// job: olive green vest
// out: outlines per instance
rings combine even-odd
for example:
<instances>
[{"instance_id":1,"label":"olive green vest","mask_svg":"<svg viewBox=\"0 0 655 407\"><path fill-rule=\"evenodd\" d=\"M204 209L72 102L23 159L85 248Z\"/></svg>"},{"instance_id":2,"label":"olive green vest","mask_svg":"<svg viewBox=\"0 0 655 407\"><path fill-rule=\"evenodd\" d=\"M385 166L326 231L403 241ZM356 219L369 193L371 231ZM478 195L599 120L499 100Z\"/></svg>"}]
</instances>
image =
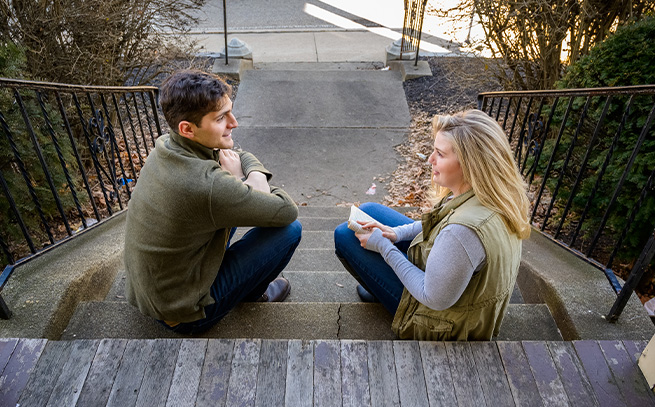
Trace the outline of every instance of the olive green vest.
<instances>
[{"instance_id":1,"label":"olive green vest","mask_svg":"<svg viewBox=\"0 0 655 407\"><path fill-rule=\"evenodd\" d=\"M515 234L510 234L502 219L498 214L483 206L471 190L447 202L443 200L429 213L423 215L422 223L423 231L412 241L408 253L409 260L424 271L428 256L439 232L449 224L461 224L474 230L484 246L486 258L482 268L474 274L459 300L451 307L442 311L433 310L420 303L405 289L392 323L392 330L402 339L427 340L488 340L497 335L517 277L521 254L521 242Z\"/></svg>"}]
</instances>

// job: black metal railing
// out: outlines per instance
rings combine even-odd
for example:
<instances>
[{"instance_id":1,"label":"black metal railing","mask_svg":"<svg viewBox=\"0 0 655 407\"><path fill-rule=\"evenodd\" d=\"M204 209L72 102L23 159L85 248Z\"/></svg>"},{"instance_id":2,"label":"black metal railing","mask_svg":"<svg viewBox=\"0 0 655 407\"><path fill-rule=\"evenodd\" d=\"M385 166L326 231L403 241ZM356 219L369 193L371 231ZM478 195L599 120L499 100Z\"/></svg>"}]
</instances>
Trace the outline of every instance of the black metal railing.
<instances>
[{"instance_id":1,"label":"black metal railing","mask_svg":"<svg viewBox=\"0 0 655 407\"><path fill-rule=\"evenodd\" d=\"M415 53L415 65L417 65L419 56L419 47L421 38L424 15L427 0L405 0L404 4L405 12L404 16L403 33L401 41L400 55L400 59L403 60L403 53Z\"/></svg>"},{"instance_id":2,"label":"black metal railing","mask_svg":"<svg viewBox=\"0 0 655 407\"><path fill-rule=\"evenodd\" d=\"M478 94L478 107L497 120L507 132L520 169L528 184L532 203L531 222L543 234L604 272L618 296L606 319L616 321L647 268L651 267L655 246L655 132L653 124L655 113L655 85L642 86L544 91L494 92ZM625 285L621 286L614 272L625 278Z\"/></svg>"},{"instance_id":3,"label":"black metal railing","mask_svg":"<svg viewBox=\"0 0 655 407\"><path fill-rule=\"evenodd\" d=\"M140 170L157 137L162 133L157 108L157 87L115 87L81 86L25 81L0 78L0 257L3 271L0 275L0 291L7 281L15 267L53 247L78 235L92 226L100 223L125 209ZM0 317L7 319L11 314L0 296Z\"/></svg>"}]
</instances>

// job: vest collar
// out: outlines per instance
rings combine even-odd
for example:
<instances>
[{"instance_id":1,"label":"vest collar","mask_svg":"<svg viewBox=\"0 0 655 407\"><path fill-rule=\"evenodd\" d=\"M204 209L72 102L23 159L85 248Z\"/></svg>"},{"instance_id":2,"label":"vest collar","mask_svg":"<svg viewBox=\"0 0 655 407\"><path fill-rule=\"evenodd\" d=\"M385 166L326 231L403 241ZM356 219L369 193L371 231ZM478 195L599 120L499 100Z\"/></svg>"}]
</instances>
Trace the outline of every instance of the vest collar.
<instances>
[{"instance_id":1,"label":"vest collar","mask_svg":"<svg viewBox=\"0 0 655 407\"><path fill-rule=\"evenodd\" d=\"M468 191L456 197L449 199L452 195L452 193L441 199L431 212L422 215L422 223L423 239L427 240L433 228L447 216L453 212L458 207L475 195L473 189L469 189Z\"/></svg>"},{"instance_id":2,"label":"vest collar","mask_svg":"<svg viewBox=\"0 0 655 407\"><path fill-rule=\"evenodd\" d=\"M218 161L219 154L219 150L217 149L208 148L196 142L182 136L171 130L170 138L174 143L178 145L183 149L202 159L208 159Z\"/></svg>"}]
</instances>

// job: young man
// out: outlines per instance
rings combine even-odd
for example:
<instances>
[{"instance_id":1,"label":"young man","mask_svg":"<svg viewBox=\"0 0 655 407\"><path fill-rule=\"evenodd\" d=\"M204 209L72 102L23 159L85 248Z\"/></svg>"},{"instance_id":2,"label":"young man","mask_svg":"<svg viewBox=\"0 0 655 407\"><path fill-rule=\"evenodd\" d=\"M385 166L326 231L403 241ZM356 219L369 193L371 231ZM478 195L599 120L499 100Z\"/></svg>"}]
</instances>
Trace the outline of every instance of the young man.
<instances>
[{"instance_id":1,"label":"young man","mask_svg":"<svg viewBox=\"0 0 655 407\"><path fill-rule=\"evenodd\" d=\"M160 91L160 105L171 130L170 134L159 137L142 170L128 206L125 237L126 296L129 302L170 329L180 333L195 334L209 329L241 301L283 301L291 290L285 278L276 278L289 261L301 239L301 225L297 220L298 210L292 199L281 189L268 184L271 175L251 153L233 151L231 131L239 125L232 112L231 88L217 76L198 71L180 71L169 77L162 85ZM236 242L229 244L237 226L255 226Z\"/></svg>"}]
</instances>

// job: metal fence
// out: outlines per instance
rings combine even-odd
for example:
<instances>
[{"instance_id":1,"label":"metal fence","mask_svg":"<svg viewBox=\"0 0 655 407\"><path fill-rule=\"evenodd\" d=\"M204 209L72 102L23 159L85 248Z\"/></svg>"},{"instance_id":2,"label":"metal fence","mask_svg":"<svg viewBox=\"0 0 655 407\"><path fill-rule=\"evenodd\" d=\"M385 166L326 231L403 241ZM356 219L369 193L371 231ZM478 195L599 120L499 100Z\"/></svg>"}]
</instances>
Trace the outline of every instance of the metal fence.
<instances>
[{"instance_id":1,"label":"metal fence","mask_svg":"<svg viewBox=\"0 0 655 407\"><path fill-rule=\"evenodd\" d=\"M415 58L415 65L417 65L419 56L419 48L421 37L425 8L428 0L405 0L404 4L405 12L404 16L403 33L401 41L400 56L401 61L403 58L403 53L416 53Z\"/></svg>"},{"instance_id":2,"label":"metal fence","mask_svg":"<svg viewBox=\"0 0 655 407\"><path fill-rule=\"evenodd\" d=\"M0 256L3 271L0 275L0 291L4 286L15 267L123 211L126 207L140 170L157 137L162 134L157 111L157 87L109 87L81 86L25 81L0 78ZM11 314L0 296L0 317L8 318Z\"/></svg>"},{"instance_id":3,"label":"metal fence","mask_svg":"<svg viewBox=\"0 0 655 407\"><path fill-rule=\"evenodd\" d=\"M644 86L546 91L498 92L480 93L477 107L496 119L507 133L521 171L528 183L532 204L531 223L547 237L603 271L619 296L607 316L608 320L615 321L648 268L655 252L655 141L653 121L655 114L655 85ZM615 274L619 274L626 282L622 287Z\"/></svg>"}]
</instances>

